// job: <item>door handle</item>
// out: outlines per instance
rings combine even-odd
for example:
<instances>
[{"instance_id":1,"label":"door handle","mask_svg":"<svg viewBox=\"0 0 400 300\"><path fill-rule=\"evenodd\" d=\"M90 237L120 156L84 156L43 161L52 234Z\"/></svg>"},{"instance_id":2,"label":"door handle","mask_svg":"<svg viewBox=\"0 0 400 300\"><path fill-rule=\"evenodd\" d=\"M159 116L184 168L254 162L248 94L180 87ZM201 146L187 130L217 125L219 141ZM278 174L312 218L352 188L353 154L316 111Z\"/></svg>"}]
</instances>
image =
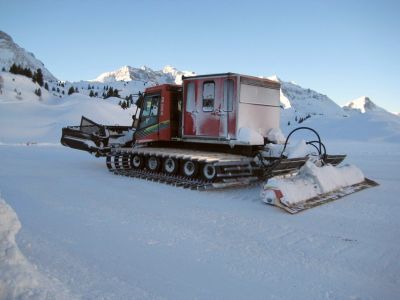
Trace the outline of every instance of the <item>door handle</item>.
<instances>
[{"instance_id":1,"label":"door handle","mask_svg":"<svg viewBox=\"0 0 400 300\"><path fill-rule=\"evenodd\" d=\"M221 116L223 114L220 109L218 109L212 112L211 113L212 115Z\"/></svg>"}]
</instances>

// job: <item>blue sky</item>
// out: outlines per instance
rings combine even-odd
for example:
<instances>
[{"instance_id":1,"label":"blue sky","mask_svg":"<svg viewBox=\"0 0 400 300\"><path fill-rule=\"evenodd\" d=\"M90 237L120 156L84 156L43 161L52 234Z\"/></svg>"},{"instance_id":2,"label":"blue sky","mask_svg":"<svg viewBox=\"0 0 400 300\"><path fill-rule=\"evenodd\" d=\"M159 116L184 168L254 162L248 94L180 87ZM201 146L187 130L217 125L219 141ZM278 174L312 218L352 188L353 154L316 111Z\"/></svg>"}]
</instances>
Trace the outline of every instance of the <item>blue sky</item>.
<instances>
[{"instance_id":1,"label":"blue sky","mask_svg":"<svg viewBox=\"0 0 400 300\"><path fill-rule=\"evenodd\" d=\"M124 65L139 66L146 65L154 69L160 69L167 63L181 69L193 71L200 74L231 71L253 75L269 75L276 74L284 80L293 81L327 95L340 104L365 94L378 104L391 111L400 112L400 99L398 90L400 83L400 1L209 1L46 1L0 0L0 29L10 34L18 44L36 55L57 78L67 80L93 79L101 73L119 68Z\"/></svg>"}]
</instances>

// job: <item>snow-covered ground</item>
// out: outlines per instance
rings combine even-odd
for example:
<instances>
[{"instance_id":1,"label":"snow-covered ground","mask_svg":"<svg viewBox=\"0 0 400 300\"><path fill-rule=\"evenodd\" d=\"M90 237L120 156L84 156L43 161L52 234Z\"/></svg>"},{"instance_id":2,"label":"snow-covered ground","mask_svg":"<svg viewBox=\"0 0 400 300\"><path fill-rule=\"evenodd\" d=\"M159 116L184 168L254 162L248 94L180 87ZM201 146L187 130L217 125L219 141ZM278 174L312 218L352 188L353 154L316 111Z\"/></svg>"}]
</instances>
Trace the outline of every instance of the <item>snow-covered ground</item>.
<instances>
[{"instance_id":1,"label":"snow-covered ground","mask_svg":"<svg viewBox=\"0 0 400 300\"><path fill-rule=\"evenodd\" d=\"M348 161L360 166L369 177L379 182L381 186L346 197L341 200L292 216L276 208L263 204L259 198L260 187L220 192L200 192L181 189L151 182L112 175L106 169L104 161L84 153L60 147L16 146L0 146L0 188L2 196L16 212L23 226L16 240L22 252L44 277L59 281L70 294L86 299L124 299L128 298L153 299L223 298L228 299L289 299L395 299L400 292L400 218L399 188L400 146L395 144L351 143L344 144L330 142L331 150L349 153Z\"/></svg>"}]
</instances>

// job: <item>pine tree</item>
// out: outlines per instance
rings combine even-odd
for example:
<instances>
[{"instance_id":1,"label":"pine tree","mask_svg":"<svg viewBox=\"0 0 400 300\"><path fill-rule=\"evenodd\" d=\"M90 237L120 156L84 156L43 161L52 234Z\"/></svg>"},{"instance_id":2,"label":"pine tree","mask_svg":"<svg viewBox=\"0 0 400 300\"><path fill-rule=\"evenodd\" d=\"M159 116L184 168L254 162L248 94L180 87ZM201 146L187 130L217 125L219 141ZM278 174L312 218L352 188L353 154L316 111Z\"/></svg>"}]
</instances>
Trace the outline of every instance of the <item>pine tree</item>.
<instances>
[{"instance_id":1,"label":"pine tree","mask_svg":"<svg viewBox=\"0 0 400 300\"><path fill-rule=\"evenodd\" d=\"M49 87L47 82L45 82L44 87L46 90L49 90Z\"/></svg>"},{"instance_id":2,"label":"pine tree","mask_svg":"<svg viewBox=\"0 0 400 300\"><path fill-rule=\"evenodd\" d=\"M37 71L33 74L32 79L33 82L37 82L40 86L43 86L44 83L43 76L41 69L39 69L41 68L37 69Z\"/></svg>"},{"instance_id":3,"label":"pine tree","mask_svg":"<svg viewBox=\"0 0 400 300\"><path fill-rule=\"evenodd\" d=\"M21 75L25 75L27 77L32 78L33 75L31 70L28 68L24 68L22 71L23 74Z\"/></svg>"},{"instance_id":4,"label":"pine tree","mask_svg":"<svg viewBox=\"0 0 400 300\"><path fill-rule=\"evenodd\" d=\"M71 86L68 91L68 95L70 95L76 92L75 91L75 90L73 86ZM64 94L64 91L63 92Z\"/></svg>"},{"instance_id":5,"label":"pine tree","mask_svg":"<svg viewBox=\"0 0 400 300\"><path fill-rule=\"evenodd\" d=\"M90 90L89 96L92 97L94 97L94 93L93 90Z\"/></svg>"},{"instance_id":6,"label":"pine tree","mask_svg":"<svg viewBox=\"0 0 400 300\"><path fill-rule=\"evenodd\" d=\"M41 97L41 93L42 95L41 90L39 87L38 89L36 89L34 93L39 97Z\"/></svg>"},{"instance_id":7,"label":"pine tree","mask_svg":"<svg viewBox=\"0 0 400 300\"><path fill-rule=\"evenodd\" d=\"M3 66L2 71L5 72L6 70L5 66L4 68Z\"/></svg>"},{"instance_id":8,"label":"pine tree","mask_svg":"<svg viewBox=\"0 0 400 300\"><path fill-rule=\"evenodd\" d=\"M75 87L75 93L79 93L78 87Z\"/></svg>"},{"instance_id":9,"label":"pine tree","mask_svg":"<svg viewBox=\"0 0 400 300\"><path fill-rule=\"evenodd\" d=\"M10 73L17 74L17 69L18 71L17 67L18 66L14 63L13 63L9 70Z\"/></svg>"},{"instance_id":10,"label":"pine tree","mask_svg":"<svg viewBox=\"0 0 400 300\"><path fill-rule=\"evenodd\" d=\"M114 91L112 87L110 87L107 92L106 97L107 98L114 96Z\"/></svg>"}]
</instances>

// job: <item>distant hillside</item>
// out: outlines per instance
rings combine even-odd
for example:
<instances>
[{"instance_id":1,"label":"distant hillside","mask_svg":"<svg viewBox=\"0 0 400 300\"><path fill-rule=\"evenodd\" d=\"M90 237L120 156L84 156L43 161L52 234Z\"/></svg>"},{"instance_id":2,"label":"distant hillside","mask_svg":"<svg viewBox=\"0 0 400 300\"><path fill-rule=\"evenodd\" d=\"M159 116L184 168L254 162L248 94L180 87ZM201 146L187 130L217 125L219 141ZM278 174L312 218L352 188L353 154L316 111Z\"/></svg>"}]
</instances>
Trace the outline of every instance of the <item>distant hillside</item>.
<instances>
[{"instance_id":1,"label":"distant hillside","mask_svg":"<svg viewBox=\"0 0 400 300\"><path fill-rule=\"evenodd\" d=\"M4 68L8 71L13 63L14 63L23 67L31 69L32 72L40 68L42 70L43 76L46 81L57 81L57 79L45 66L42 62L35 57L33 53L28 52L13 41L13 40L9 35L2 31L0 31L0 70Z\"/></svg>"}]
</instances>

